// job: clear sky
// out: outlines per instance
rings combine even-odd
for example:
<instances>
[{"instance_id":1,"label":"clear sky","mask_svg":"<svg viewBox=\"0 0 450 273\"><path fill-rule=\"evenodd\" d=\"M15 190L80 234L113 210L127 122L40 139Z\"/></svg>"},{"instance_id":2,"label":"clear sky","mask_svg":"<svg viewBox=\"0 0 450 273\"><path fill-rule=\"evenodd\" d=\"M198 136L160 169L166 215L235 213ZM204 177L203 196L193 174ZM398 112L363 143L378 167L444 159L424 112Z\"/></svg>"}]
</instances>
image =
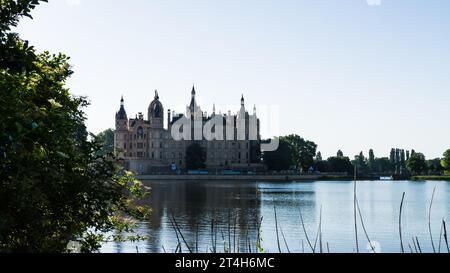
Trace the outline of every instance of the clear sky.
<instances>
[{"instance_id":1,"label":"clear sky","mask_svg":"<svg viewBox=\"0 0 450 273\"><path fill-rule=\"evenodd\" d=\"M145 114L157 88L165 108L183 112L190 99L190 91L194 82L202 109L211 112L213 102L225 113L229 104L235 112L239 107L241 94L244 93L249 110L255 105L278 105L280 109L280 134L295 133L316 142L324 157L334 155L339 148L351 157L363 150L367 156L368 149L373 148L376 156L387 156L392 146L424 152L429 157L439 157L450 145L450 1L400 0L272 0L128 0L50 0L50 4L43 4L33 12L34 20L24 19L17 29L23 39L28 39L39 51L64 52L70 56L75 73L68 84L74 94L88 96L92 104L88 110L88 128L95 133L114 126L114 116L119 107L120 96L124 94L127 113L134 117L139 111Z\"/></svg>"}]
</instances>

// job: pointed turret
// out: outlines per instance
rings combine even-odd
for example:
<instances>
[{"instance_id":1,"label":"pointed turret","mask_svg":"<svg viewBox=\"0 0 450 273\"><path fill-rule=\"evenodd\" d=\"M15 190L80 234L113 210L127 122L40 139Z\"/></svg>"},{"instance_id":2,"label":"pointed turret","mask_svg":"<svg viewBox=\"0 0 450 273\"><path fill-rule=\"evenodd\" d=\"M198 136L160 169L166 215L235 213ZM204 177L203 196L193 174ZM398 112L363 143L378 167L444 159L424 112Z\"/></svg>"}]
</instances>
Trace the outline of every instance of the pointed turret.
<instances>
[{"instance_id":1,"label":"pointed turret","mask_svg":"<svg viewBox=\"0 0 450 273\"><path fill-rule=\"evenodd\" d=\"M120 104L120 108L116 115L116 119L127 119L127 116L124 105L124 100L123 96L122 96Z\"/></svg>"},{"instance_id":2,"label":"pointed turret","mask_svg":"<svg viewBox=\"0 0 450 273\"><path fill-rule=\"evenodd\" d=\"M191 99L190 106L191 112L194 112L195 111L196 103L196 98L195 100L196 95L195 86L193 86L191 93Z\"/></svg>"}]
</instances>

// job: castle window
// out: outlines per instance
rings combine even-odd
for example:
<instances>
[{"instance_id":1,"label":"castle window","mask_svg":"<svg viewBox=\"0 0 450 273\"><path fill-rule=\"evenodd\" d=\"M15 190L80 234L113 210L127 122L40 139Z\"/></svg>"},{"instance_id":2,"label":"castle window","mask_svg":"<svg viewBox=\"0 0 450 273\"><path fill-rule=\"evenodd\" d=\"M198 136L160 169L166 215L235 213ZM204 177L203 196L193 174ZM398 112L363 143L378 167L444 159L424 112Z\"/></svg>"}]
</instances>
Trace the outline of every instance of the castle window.
<instances>
[{"instance_id":1,"label":"castle window","mask_svg":"<svg viewBox=\"0 0 450 273\"><path fill-rule=\"evenodd\" d=\"M154 153L153 151L152 153L152 159L154 159L155 158Z\"/></svg>"},{"instance_id":2,"label":"castle window","mask_svg":"<svg viewBox=\"0 0 450 273\"><path fill-rule=\"evenodd\" d=\"M163 154L164 153L160 152L160 157L158 158L162 159L163 158Z\"/></svg>"},{"instance_id":3,"label":"castle window","mask_svg":"<svg viewBox=\"0 0 450 273\"><path fill-rule=\"evenodd\" d=\"M138 143L137 146L138 149L143 149L143 143Z\"/></svg>"},{"instance_id":4,"label":"castle window","mask_svg":"<svg viewBox=\"0 0 450 273\"><path fill-rule=\"evenodd\" d=\"M161 149L162 147L163 149L163 145L162 142L158 144L161 144L159 145Z\"/></svg>"},{"instance_id":5,"label":"castle window","mask_svg":"<svg viewBox=\"0 0 450 273\"><path fill-rule=\"evenodd\" d=\"M142 127L138 127L137 132L137 138L139 139L143 139L144 137L144 132Z\"/></svg>"},{"instance_id":6,"label":"castle window","mask_svg":"<svg viewBox=\"0 0 450 273\"><path fill-rule=\"evenodd\" d=\"M127 147L126 143L125 142L123 146L125 150Z\"/></svg>"},{"instance_id":7,"label":"castle window","mask_svg":"<svg viewBox=\"0 0 450 273\"><path fill-rule=\"evenodd\" d=\"M129 146L130 148L131 150L133 148L133 144L131 142Z\"/></svg>"},{"instance_id":8,"label":"castle window","mask_svg":"<svg viewBox=\"0 0 450 273\"><path fill-rule=\"evenodd\" d=\"M142 158L143 157L143 153L141 152L137 152L137 157Z\"/></svg>"}]
</instances>

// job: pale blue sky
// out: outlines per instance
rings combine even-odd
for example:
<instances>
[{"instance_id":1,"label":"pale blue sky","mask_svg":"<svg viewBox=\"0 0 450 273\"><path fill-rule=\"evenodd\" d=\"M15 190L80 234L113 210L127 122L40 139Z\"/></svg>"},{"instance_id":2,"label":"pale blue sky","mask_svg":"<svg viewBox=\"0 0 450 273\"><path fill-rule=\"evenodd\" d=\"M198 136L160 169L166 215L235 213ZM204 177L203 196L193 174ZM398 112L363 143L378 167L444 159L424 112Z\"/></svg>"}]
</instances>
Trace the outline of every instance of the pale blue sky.
<instances>
[{"instance_id":1,"label":"pale blue sky","mask_svg":"<svg viewBox=\"0 0 450 273\"><path fill-rule=\"evenodd\" d=\"M392 146L424 152L429 157L437 157L450 147L450 29L450 1L382 0L380 5L369 6L365 0L311 0L307 1L229 0L129 0L52 0L33 11L34 21L23 19L17 31L39 49L69 54L75 73L69 83L73 94L89 96L92 104L87 111L89 129L95 133L114 126L114 114L118 110L120 97L124 94L129 117L141 111L145 113L153 95L154 89L158 89L165 108L183 112L188 102L193 81L203 109L211 112L212 104L231 105L237 110L243 92L250 109L255 105L279 104L281 111L281 134L296 133L316 142L325 157L335 154L339 148L352 157L362 150L367 154L368 148L373 148L377 156L387 156Z\"/></svg>"}]
</instances>

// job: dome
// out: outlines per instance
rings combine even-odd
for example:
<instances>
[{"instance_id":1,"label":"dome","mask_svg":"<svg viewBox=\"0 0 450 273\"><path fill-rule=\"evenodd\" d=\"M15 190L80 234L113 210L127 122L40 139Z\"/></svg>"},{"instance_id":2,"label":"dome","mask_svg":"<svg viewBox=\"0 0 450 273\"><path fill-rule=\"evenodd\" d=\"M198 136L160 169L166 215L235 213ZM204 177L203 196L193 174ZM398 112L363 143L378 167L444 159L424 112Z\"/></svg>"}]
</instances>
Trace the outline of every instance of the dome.
<instances>
[{"instance_id":1,"label":"dome","mask_svg":"<svg viewBox=\"0 0 450 273\"><path fill-rule=\"evenodd\" d=\"M148 116L149 120L153 118L163 118L164 112L162 103L159 100L159 96L157 91L155 91L155 95L154 99L150 104L148 111Z\"/></svg>"}]
</instances>

